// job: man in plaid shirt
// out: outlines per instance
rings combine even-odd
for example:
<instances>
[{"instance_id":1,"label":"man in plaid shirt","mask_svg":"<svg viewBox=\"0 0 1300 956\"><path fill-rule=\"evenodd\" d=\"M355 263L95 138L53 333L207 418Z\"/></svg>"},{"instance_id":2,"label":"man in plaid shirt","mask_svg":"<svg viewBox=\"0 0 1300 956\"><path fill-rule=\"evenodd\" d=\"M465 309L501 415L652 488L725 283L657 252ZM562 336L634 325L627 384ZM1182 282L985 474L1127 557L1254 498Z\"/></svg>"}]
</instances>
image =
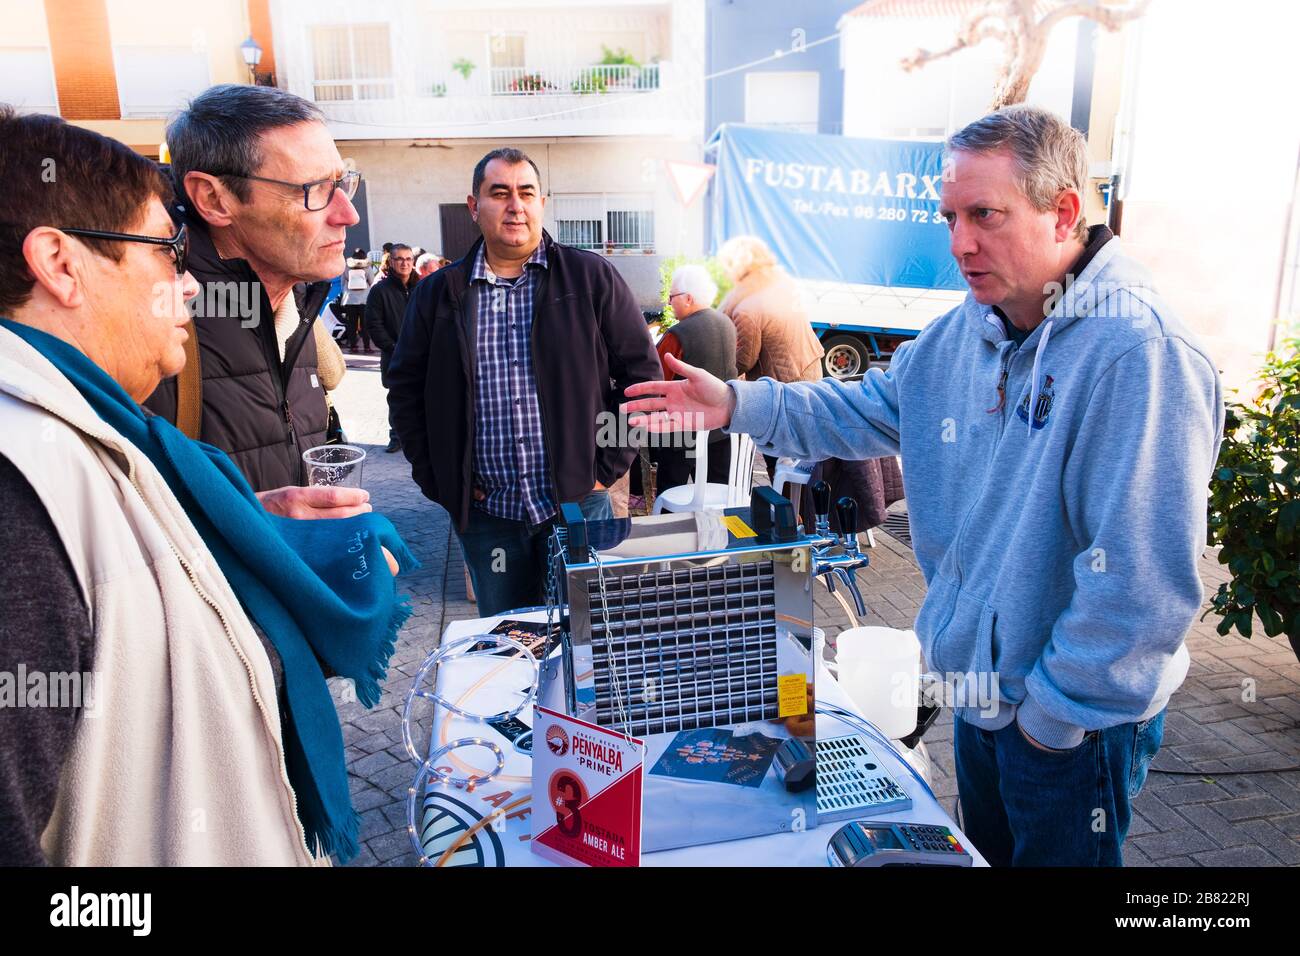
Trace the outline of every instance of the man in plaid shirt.
<instances>
[{"instance_id":1,"label":"man in plaid shirt","mask_svg":"<svg viewBox=\"0 0 1300 956\"><path fill-rule=\"evenodd\" d=\"M659 360L642 316L624 281L603 256L557 244L542 228L545 201L536 164L519 150L504 148L490 151L476 166L468 205L484 236L461 261L434 274L415 290L389 370L389 398L392 421L422 492L452 513L483 616L544 601L545 561L550 528L562 502L578 502L588 518L612 517L607 487L627 472L636 452L624 429L609 427L628 384L660 378Z\"/></svg>"}]
</instances>

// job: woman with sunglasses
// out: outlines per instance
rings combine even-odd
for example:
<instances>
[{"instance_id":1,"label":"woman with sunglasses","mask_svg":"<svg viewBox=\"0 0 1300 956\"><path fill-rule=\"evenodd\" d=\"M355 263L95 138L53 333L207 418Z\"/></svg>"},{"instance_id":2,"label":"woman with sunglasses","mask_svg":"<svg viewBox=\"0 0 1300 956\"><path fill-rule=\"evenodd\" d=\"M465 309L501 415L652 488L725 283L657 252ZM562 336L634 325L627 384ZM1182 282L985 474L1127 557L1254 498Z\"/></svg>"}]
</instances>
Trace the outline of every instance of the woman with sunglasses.
<instances>
[{"instance_id":1,"label":"woman with sunglasses","mask_svg":"<svg viewBox=\"0 0 1300 956\"><path fill-rule=\"evenodd\" d=\"M199 287L186 271L186 229L174 230L167 208L172 191L154 164L115 141L48 116L22 116L0 106L0 176L9 186L0 197L0 553L0 675L28 675L19 687L0 678L0 865L311 865L358 852L358 820L350 801L341 730L324 673L352 679L361 702L373 705L406 610L396 597L393 573L415 562L388 521L373 512L327 521L298 521L270 513L225 453L188 437L138 404L185 364L187 304Z\"/></svg>"}]
</instances>

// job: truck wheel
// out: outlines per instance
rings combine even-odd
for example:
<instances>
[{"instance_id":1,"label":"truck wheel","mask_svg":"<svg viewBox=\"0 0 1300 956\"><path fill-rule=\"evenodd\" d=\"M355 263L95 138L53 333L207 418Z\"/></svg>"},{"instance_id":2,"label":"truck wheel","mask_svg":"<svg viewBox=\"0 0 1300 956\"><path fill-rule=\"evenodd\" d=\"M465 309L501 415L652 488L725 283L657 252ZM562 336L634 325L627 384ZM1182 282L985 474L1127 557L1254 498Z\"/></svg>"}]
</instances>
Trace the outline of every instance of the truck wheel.
<instances>
[{"instance_id":1,"label":"truck wheel","mask_svg":"<svg viewBox=\"0 0 1300 956\"><path fill-rule=\"evenodd\" d=\"M825 353L823 360L824 370L827 375L839 379L845 379L865 374L871 357L865 344L855 338L845 335L831 336L822 343Z\"/></svg>"}]
</instances>

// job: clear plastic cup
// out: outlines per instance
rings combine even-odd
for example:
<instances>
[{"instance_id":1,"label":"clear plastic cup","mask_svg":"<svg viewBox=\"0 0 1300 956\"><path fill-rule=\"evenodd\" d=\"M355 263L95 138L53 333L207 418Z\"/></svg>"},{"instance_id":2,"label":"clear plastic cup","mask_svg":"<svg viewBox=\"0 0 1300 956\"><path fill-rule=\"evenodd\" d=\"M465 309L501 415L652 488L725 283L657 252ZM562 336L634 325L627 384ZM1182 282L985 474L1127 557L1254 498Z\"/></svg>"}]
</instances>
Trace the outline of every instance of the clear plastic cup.
<instances>
[{"instance_id":1,"label":"clear plastic cup","mask_svg":"<svg viewBox=\"0 0 1300 956\"><path fill-rule=\"evenodd\" d=\"M362 487L362 471L366 453L359 447L343 444L334 444L314 447L304 452L303 457L306 464L308 484L314 486Z\"/></svg>"}]
</instances>

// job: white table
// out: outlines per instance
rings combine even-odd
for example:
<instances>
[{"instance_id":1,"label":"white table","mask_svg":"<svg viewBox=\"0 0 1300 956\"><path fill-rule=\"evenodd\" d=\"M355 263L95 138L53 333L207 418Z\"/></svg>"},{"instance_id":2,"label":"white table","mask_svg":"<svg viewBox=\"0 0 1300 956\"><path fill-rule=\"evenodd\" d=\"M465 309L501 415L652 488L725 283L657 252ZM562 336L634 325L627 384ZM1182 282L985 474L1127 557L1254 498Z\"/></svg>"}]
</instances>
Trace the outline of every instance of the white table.
<instances>
[{"instance_id":1,"label":"white table","mask_svg":"<svg viewBox=\"0 0 1300 956\"><path fill-rule=\"evenodd\" d=\"M471 791L441 785L432 789L437 816L430 858L448 865L554 866L531 850L531 758L518 752L493 728L440 709L432 730L432 748L465 736L491 739L506 753L506 763L499 776ZM835 821L798 833L776 833L764 836L642 854L642 866L827 866L826 847L832 835L845 821ZM522 698L518 691L531 680L531 666L524 659L483 655L449 661L440 667L437 689L442 696L475 713L494 713L514 708ZM871 814L874 820L948 826L979 867L988 865L930 793L912 775L897 752L871 740L871 749L913 802L911 809L890 814ZM441 637L444 645L470 636L485 634L503 619L544 621L546 615L534 612L452 622ZM459 777L495 766L495 757L479 747L454 751L443 764ZM851 700L819 661L816 684L818 700L858 713ZM817 715L818 737L855 733L851 727L828 715ZM518 717L531 724L531 709ZM423 813L417 813L417 827L423 825Z\"/></svg>"}]
</instances>

